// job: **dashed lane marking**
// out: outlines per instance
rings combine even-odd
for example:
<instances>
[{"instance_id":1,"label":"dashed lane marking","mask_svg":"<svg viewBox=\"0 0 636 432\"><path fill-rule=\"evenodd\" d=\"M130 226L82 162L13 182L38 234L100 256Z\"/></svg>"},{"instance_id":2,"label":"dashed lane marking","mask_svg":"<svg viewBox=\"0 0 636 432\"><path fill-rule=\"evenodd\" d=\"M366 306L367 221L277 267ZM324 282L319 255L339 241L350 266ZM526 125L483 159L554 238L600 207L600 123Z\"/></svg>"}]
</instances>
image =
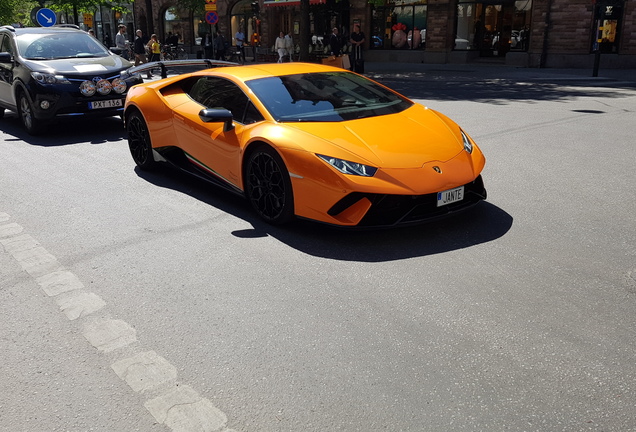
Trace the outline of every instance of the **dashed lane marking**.
<instances>
[{"instance_id":1,"label":"dashed lane marking","mask_svg":"<svg viewBox=\"0 0 636 432\"><path fill-rule=\"evenodd\" d=\"M130 325L122 320L95 317L94 313L101 310L107 306L106 302L96 294L85 290L84 285L77 276L63 267L56 258L29 235L24 233L24 228L15 222L10 222L10 215L0 211L0 244L37 283L47 296L53 297L60 310L69 320L81 322L83 335L92 346L105 353L112 353L116 358L118 353L126 351L127 357L116 359L111 367L117 376L128 384L135 393L153 392L155 396L143 405L157 421L176 432L235 432L226 428L227 416L207 399L202 397L191 387L178 383L177 369L166 360L155 352L143 350L131 356L131 351L138 351L136 330Z\"/></svg>"}]
</instances>

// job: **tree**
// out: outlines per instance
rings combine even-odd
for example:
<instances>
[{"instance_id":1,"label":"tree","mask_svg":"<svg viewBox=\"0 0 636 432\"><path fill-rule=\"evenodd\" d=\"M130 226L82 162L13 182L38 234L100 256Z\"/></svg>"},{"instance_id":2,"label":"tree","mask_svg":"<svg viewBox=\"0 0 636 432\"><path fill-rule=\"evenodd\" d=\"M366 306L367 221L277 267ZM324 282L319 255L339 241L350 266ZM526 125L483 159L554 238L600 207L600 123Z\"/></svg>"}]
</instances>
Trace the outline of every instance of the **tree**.
<instances>
[{"instance_id":1,"label":"tree","mask_svg":"<svg viewBox=\"0 0 636 432\"><path fill-rule=\"evenodd\" d=\"M299 35L300 39L299 43L300 51L299 55L300 61L305 62L309 62L309 51L310 31L309 0L301 0L300 7L301 20L300 23Z\"/></svg>"},{"instance_id":2,"label":"tree","mask_svg":"<svg viewBox=\"0 0 636 432\"><path fill-rule=\"evenodd\" d=\"M39 6L37 1L11 0L2 0L0 3L0 23L9 25L12 24L16 24L31 25L30 14L32 9Z\"/></svg>"},{"instance_id":3,"label":"tree","mask_svg":"<svg viewBox=\"0 0 636 432\"><path fill-rule=\"evenodd\" d=\"M127 13L129 11L124 4L131 3L126 0L48 0L48 7L57 12L64 12L71 13L75 23L79 23L79 13L93 13L102 6L105 6L117 12Z\"/></svg>"}]
</instances>

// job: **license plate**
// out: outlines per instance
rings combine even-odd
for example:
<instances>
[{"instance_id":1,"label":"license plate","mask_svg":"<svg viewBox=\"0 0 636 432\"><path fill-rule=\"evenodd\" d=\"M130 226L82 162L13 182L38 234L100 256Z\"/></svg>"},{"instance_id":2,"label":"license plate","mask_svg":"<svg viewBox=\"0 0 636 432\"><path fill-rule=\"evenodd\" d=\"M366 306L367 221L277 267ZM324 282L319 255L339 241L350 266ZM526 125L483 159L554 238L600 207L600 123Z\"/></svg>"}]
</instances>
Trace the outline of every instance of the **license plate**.
<instances>
[{"instance_id":1,"label":"license plate","mask_svg":"<svg viewBox=\"0 0 636 432\"><path fill-rule=\"evenodd\" d=\"M464 185L456 188L440 192L438 192L437 197L437 207L443 206L449 204L463 200L464 196Z\"/></svg>"},{"instance_id":2,"label":"license plate","mask_svg":"<svg viewBox=\"0 0 636 432\"><path fill-rule=\"evenodd\" d=\"M89 108L92 109L110 108L115 107L121 107L122 105L122 100L120 99L117 99L113 100L107 100L91 102L89 104Z\"/></svg>"}]
</instances>

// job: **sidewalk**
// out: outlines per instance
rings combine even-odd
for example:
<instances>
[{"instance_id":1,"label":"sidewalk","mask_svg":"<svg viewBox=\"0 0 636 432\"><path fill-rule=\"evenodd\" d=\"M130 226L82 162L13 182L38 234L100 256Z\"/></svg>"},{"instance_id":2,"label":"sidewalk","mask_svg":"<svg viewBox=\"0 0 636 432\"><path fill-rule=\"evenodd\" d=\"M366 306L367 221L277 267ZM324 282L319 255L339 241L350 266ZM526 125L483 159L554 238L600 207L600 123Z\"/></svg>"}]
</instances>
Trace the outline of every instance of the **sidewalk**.
<instances>
[{"instance_id":1,"label":"sidewalk","mask_svg":"<svg viewBox=\"0 0 636 432\"><path fill-rule=\"evenodd\" d=\"M474 81L505 80L519 82L553 83L563 85L585 85L609 87L614 86L636 87L636 69L599 69L597 77L593 77L593 69L578 69L528 68L496 64L483 63L459 64L429 64L385 62L365 62L365 75L371 78L404 78L435 81ZM248 56L245 65L248 66L261 64L252 62L251 57ZM153 80L159 79L156 73Z\"/></svg>"},{"instance_id":2,"label":"sidewalk","mask_svg":"<svg viewBox=\"0 0 636 432\"><path fill-rule=\"evenodd\" d=\"M597 77L593 77L593 69L578 69L526 68L502 65L484 64L428 64L377 62L366 62L365 67L365 75L371 77L376 76L397 78L404 77L435 80L443 79L464 80L478 80L499 79L532 82L552 82L562 84L572 83L577 84L589 84L605 86L615 85L636 86L636 69L599 69Z\"/></svg>"}]
</instances>

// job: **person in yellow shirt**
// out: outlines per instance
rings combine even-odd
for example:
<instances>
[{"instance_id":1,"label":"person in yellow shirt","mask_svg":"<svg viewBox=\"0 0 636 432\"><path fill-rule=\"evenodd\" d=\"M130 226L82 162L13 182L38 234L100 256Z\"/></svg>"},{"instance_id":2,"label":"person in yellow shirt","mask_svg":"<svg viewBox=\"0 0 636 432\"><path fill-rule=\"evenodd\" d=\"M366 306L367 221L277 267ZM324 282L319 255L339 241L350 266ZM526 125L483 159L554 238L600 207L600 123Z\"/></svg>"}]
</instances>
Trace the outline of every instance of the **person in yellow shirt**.
<instances>
[{"instance_id":1,"label":"person in yellow shirt","mask_svg":"<svg viewBox=\"0 0 636 432\"><path fill-rule=\"evenodd\" d=\"M160 61L161 53L161 48L156 34L152 34L152 35L147 45L150 51L150 62L159 61Z\"/></svg>"}]
</instances>

